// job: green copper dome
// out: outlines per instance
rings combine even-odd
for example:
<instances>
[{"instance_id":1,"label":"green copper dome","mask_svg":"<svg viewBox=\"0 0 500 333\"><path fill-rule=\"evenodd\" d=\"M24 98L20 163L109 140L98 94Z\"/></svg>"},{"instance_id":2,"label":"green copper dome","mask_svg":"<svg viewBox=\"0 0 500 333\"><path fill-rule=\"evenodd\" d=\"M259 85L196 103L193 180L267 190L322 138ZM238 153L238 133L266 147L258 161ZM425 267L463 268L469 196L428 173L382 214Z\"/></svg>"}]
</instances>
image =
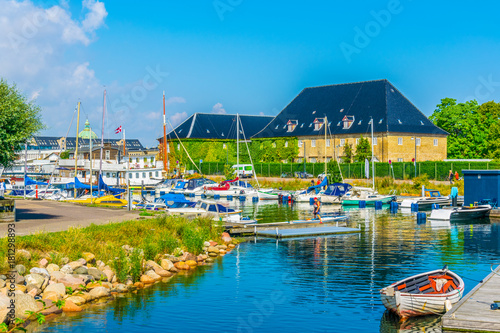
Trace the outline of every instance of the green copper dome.
<instances>
[{"instance_id":1,"label":"green copper dome","mask_svg":"<svg viewBox=\"0 0 500 333\"><path fill-rule=\"evenodd\" d=\"M79 133L78 137L84 139L97 139L98 137L90 128L90 124L88 120L88 118L85 123L85 126L83 130Z\"/></svg>"}]
</instances>

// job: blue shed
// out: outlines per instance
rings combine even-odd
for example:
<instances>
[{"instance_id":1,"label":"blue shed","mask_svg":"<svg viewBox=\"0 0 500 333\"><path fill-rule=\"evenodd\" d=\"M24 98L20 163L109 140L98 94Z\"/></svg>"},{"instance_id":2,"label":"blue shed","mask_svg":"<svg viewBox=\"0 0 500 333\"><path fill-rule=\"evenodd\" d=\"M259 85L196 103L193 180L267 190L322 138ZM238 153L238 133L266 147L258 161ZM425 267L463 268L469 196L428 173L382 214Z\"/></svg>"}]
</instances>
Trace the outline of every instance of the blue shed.
<instances>
[{"instance_id":1,"label":"blue shed","mask_svg":"<svg viewBox=\"0 0 500 333\"><path fill-rule=\"evenodd\" d=\"M469 205L484 199L488 199L496 201L500 198L500 170L462 170L464 181L464 205Z\"/></svg>"}]
</instances>

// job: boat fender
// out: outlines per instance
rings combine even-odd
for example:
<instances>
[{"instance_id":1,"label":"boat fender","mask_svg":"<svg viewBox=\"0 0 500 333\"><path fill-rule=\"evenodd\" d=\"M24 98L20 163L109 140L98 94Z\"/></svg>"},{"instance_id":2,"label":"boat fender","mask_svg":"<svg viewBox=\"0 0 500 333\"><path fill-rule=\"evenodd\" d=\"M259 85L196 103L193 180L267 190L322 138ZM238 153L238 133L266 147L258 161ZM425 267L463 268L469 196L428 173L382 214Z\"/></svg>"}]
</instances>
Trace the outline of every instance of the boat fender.
<instances>
[{"instance_id":1,"label":"boat fender","mask_svg":"<svg viewBox=\"0 0 500 333\"><path fill-rule=\"evenodd\" d=\"M452 304L450 300L446 300L444 304L445 306L445 308L447 312L451 310L452 306Z\"/></svg>"}]
</instances>

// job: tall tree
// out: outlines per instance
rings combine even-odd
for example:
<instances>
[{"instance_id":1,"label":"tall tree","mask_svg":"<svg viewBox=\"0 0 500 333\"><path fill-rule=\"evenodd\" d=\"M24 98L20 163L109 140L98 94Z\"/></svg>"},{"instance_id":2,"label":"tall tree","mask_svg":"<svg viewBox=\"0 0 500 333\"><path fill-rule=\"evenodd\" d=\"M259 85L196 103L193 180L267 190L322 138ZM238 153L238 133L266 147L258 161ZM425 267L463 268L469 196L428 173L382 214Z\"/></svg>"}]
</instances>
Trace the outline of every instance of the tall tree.
<instances>
[{"instance_id":1,"label":"tall tree","mask_svg":"<svg viewBox=\"0 0 500 333\"><path fill-rule=\"evenodd\" d=\"M342 162L345 163L351 163L353 158L353 153L352 144L348 143L346 143L344 147L344 156L342 156Z\"/></svg>"},{"instance_id":2,"label":"tall tree","mask_svg":"<svg viewBox=\"0 0 500 333\"><path fill-rule=\"evenodd\" d=\"M365 159L370 159L372 154L371 151L371 147L369 142L368 139L364 138L361 136L359 141L356 147L356 151L355 160L357 162L364 162Z\"/></svg>"},{"instance_id":3,"label":"tall tree","mask_svg":"<svg viewBox=\"0 0 500 333\"><path fill-rule=\"evenodd\" d=\"M331 184L335 183L342 182L342 178L338 162L332 159L327 163L327 173L328 183Z\"/></svg>"},{"instance_id":4,"label":"tall tree","mask_svg":"<svg viewBox=\"0 0 500 333\"><path fill-rule=\"evenodd\" d=\"M18 91L15 85L9 86L5 79L0 79L0 165L4 166L8 166L17 158L17 154L27 140L37 132L43 128L40 114L41 109L30 101Z\"/></svg>"}]
</instances>

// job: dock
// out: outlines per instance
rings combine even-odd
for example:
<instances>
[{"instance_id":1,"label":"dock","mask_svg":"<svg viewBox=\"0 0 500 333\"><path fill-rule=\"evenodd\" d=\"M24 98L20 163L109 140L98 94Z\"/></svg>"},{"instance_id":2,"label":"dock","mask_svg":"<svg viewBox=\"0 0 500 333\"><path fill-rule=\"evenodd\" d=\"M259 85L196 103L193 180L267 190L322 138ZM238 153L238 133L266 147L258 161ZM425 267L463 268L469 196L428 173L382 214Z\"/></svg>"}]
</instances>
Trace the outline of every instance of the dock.
<instances>
[{"instance_id":1,"label":"dock","mask_svg":"<svg viewBox=\"0 0 500 333\"><path fill-rule=\"evenodd\" d=\"M500 265L461 300L449 311L442 317L442 326L443 332L453 331L482 332L500 332L500 310L491 310L490 305L496 301L500 301L500 275Z\"/></svg>"},{"instance_id":2,"label":"dock","mask_svg":"<svg viewBox=\"0 0 500 333\"><path fill-rule=\"evenodd\" d=\"M489 214L489 217L493 219L500 219L500 209L492 209Z\"/></svg>"},{"instance_id":3,"label":"dock","mask_svg":"<svg viewBox=\"0 0 500 333\"><path fill-rule=\"evenodd\" d=\"M344 227L330 226L324 226L322 227L307 228L287 229L279 229L277 226L275 230L260 230L256 232L257 237L258 236L274 238L280 238L303 237L312 236L327 235L346 234L357 233L361 232L361 229Z\"/></svg>"}]
</instances>

